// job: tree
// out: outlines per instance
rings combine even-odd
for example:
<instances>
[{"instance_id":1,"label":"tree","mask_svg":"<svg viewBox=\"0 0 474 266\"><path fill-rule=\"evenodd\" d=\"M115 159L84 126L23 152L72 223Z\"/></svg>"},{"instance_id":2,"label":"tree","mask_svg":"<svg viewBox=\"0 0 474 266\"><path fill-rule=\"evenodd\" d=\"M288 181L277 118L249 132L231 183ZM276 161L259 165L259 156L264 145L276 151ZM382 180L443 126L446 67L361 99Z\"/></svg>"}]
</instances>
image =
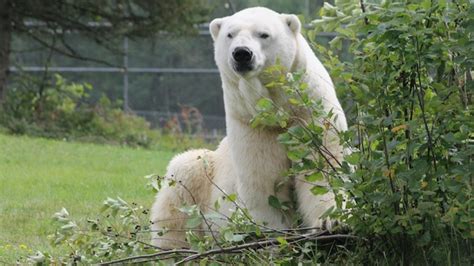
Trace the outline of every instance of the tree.
<instances>
[{"instance_id":1,"label":"tree","mask_svg":"<svg viewBox=\"0 0 474 266\"><path fill-rule=\"evenodd\" d=\"M44 0L40 1L20 0L0 0L0 104L5 99L7 88L7 82L12 35L18 33L26 34L33 40L57 53L83 60L91 60L107 64L109 63L98 59L88 58L83 56L73 48L65 37L65 34L72 31L76 32L108 49L119 52L113 44L113 40L120 36L137 37L148 36L159 31L178 33L189 32L195 30L193 25L206 21L209 10L203 0L181 0L177 1L155 0L104 0L100 1L92 0L75 1L71 0Z\"/></svg>"}]
</instances>

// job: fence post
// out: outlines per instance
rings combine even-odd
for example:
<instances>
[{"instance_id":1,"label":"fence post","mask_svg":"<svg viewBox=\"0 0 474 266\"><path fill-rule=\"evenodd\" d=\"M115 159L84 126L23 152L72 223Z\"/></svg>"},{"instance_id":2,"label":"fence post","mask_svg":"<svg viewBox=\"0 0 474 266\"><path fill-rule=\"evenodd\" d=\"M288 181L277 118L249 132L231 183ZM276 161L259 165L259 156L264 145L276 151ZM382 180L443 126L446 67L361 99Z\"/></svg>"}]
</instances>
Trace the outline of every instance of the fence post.
<instances>
[{"instance_id":1,"label":"fence post","mask_svg":"<svg viewBox=\"0 0 474 266\"><path fill-rule=\"evenodd\" d=\"M128 77L128 37L124 37L123 42L123 48L124 52L123 61L123 108L125 112L128 112L130 108L129 107L129 103L128 90L129 86Z\"/></svg>"}]
</instances>

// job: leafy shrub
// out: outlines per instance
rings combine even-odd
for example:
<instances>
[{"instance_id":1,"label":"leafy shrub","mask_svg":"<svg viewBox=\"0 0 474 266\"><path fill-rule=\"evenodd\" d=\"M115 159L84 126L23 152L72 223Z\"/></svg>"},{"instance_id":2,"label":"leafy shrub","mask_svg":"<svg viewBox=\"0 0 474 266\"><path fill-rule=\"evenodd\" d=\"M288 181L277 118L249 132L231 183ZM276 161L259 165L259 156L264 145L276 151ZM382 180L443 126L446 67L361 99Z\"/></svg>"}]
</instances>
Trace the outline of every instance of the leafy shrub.
<instances>
[{"instance_id":1,"label":"leafy shrub","mask_svg":"<svg viewBox=\"0 0 474 266\"><path fill-rule=\"evenodd\" d=\"M9 132L15 134L26 134L36 136L102 143L116 144L149 148L162 148L176 150L183 150L187 148L205 145L204 141L198 138L193 139L183 134L171 137L162 135L159 131L151 129L149 123L144 119L131 113L125 112L120 109L120 102L113 103L106 96L102 96L96 103L90 103L89 92L93 89L91 85L87 83L80 84L71 82L56 74L51 84L46 84L42 81L38 81L30 76L22 76L8 92L7 98L1 109L0 124Z\"/></svg>"},{"instance_id":2,"label":"leafy shrub","mask_svg":"<svg viewBox=\"0 0 474 266\"><path fill-rule=\"evenodd\" d=\"M89 264L102 263L106 264L135 263L144 263L150 261L167 264L174 262L181 264L187 262L198 261L202 264L242 262L248 264L267 264L269 259L272 263L283 264L290 262L295 259L305 263L312 263L324 261L331 257L335 261L343 262L345 257L335 251L340 249L335 243L343 244L352 243L355 237L348 235L327 235L323 232L307 232L307 228L283 230L273 229L254 221L247 210L237 204L237 194L226 195L225 200L234 204L238 208L229 217L225 217L217 212L205 214L196 205L179 207L179 211L188 214L187 227L187 241L191 247L173 250L163 250L149 244L150 240L150 226L148 209L133 203L129 203L120 198L109 198L105 200L100 214L95 217L89 217L86 222L80 222L85 219L76 220L64 208L52 216L57 227L56 231L49 237L53 245L66 252L62 255L56 256L40 251L28 258L29 262L40 264ZM149 175L149 185L158 190L165 186L178 186L176 182L153 175ZM218 228L198 229L201 224L209 226L217 220L223 218L227 219L228 225ZM165 234L170 229L163 229L159 234ZM217 211L219 207L217 202L214 206Z\"/></svg>"},{"instance_id":3,"label":"leafy shrub","mask_svg":"<svg viewBox=\"0 0 474 266\"><path fill-rule=\"evenodd\" d=\"M17 85L9 90L6 101L2 104L2 123L10 132L20 134L29 133L33 135L42 134L53 136L60 134L62 129L67 130L66 118L74 120L82 120L78 114L83 115L83 112L75 112L77 103L88 96L87 92L92 88L87 84L67 84L61 76L56 75L54 79L54 83L50 86L43 83L39 84L37 80L29 76L24 76L18 80Z\"/></svg>"},{"instance_id":4,"label":"leafy shrub","mask_svg":"<svg viewBox=\"0 0 474 266\"><path fill-rule=\"evenodd\" d=\"M442 1L405 1L394 3L387 1L380 4L371 4L355 1L339 1L337 6L326 5L321 11L322 19L313 21L316 30L334 30L340 34L331 43L334 50L344 41L348 43L353 57L352 62L342 62L330 51L320 46L316 46L335 80L338 91L347 104L353 125L346 137L350 137L355 149L346 160L358 167L354 173L346 172L348 181L342 185L350 197L346 210L339 210L335 216L343 220L353 228L355 235L372 238L372 245L359 247L359 262L383 263L388 262L443 264L447 262L458 264L468 263L471 251L472 221L470 214L472 207L473 138L472 101L473 82L471 77L474 49L472 37L474 7L467 1L446 2Z\"/></svg>"}]
</instances>

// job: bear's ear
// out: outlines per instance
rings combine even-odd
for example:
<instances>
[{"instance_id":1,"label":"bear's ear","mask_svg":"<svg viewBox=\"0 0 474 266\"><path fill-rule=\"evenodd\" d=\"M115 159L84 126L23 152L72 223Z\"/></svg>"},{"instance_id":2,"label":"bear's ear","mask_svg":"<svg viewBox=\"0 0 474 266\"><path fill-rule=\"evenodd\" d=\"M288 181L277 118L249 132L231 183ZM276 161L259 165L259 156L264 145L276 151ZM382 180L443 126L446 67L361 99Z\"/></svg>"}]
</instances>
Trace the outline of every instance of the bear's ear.
<instances>
[{"instance_id":1,"label":"bear's ear","mask_svg":"<svg viewBox=\"0 0 474 266\"><path fill-rule=\"evenodd\" d=\"M209 29L212 37L214 41L216 40L222 25L224 18L218 18L211 21L211 23L209 25Z\"/></svg>"},{"instance_id":2,"label":"bear's ear","mask_svg":"<svg viewBox=\"0 0 474 266\"><path fill-rule=\"evenodd\" d=\"M285 24L295 33L299 33L301 29L301 23L297 16L292 14L282 14L283 19Z\"/></svg>"}]
</instances>

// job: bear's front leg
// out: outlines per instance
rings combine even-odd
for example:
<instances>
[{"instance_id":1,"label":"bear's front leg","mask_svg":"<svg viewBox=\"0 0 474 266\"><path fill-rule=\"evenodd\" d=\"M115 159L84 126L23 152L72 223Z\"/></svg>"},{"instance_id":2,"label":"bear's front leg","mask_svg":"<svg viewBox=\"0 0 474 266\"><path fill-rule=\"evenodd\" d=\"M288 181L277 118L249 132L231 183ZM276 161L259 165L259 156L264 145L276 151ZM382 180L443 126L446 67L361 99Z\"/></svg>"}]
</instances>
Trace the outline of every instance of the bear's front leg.
<instances>
[{"instance_id":1,"label":"bear's front leg","mask_svg":"<svg viewBox=\"0 0 474 266\"><path fill-rule=\"evenodd\" d=\"M289 200L289 184L285 184L276 191L277 184L283 180L284 172L289 168L289 162L287 158L285 148L277 142L277 137L278 133L265 130L255 129L240 121L236 120L228 120L228 134L232 161L237 175L237 183L236 187L239 199L257 222L266 222L268 226L275 228L287 228L289 224L289 220L282 211L271 207L268 202L268 198L272 195L277 196L281 202Z\"/></svg>"},{"instance_id":2,"label":"bear's front leg","mask_svg":"<svg viewBox=\"0 0 474 266\"><path fill-rule=\"evenodd\" d=\"M318 228L322 230L326 230L331 231L338 222L327 218L322 219L321 216L329 209L336 206L335 197L334 192L330 191L330 186L327 180L323 180L314 182L307 182L302 175L295 178L295 191L297 195L298 205L298 210L302 216L305 226ZM324 148L332 154L328 155L324 155L328 164L326 167L326 171L331 172L330 169L339 167L343 159L343 148L339 143L339 139L335 131L330 130L326 132L323 138ZM328 192L322 195L314 195L311 190L316 185L328 188Z\"/></svg>"},{"instance_id":3,"label":"bear's front leg","mask_svg":"<svg viewBox=\"0 0 474 266\"><path fill-rule=\"evenodd\" d=\"M309 227L313 227L316 229L327 230L331 231L336 222L326 218L322 220L321 215L323 214L330 208L336 205L333 192L329 191L325 194L321 195L315 195L311 192L311 188L315 185L324 186L328 186L327 182L320 182L310 183L305 180L303 176L295 179L295 188L297 196L298 204L298 212L302 215L303 221L305 226Z\"/></svg>"}]
</instances>

